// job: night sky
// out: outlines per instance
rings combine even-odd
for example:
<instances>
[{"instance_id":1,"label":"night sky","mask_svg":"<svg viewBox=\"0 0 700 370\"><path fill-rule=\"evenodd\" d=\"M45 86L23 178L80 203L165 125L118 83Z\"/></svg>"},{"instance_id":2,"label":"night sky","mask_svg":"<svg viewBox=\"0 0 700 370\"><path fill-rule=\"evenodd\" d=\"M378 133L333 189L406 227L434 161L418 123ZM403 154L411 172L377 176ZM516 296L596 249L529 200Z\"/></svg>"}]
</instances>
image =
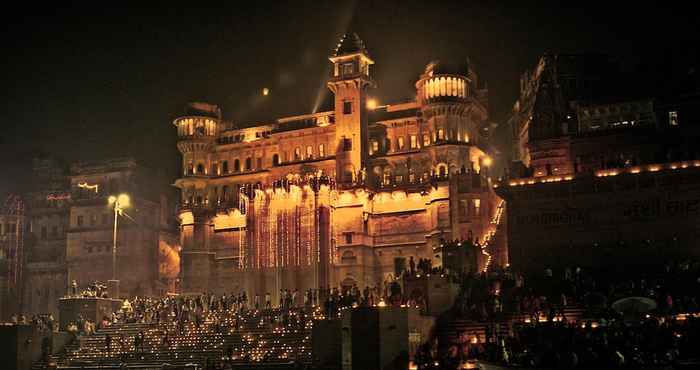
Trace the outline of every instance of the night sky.
<instances>
[{"instance_id":1,"label":"night sky","mask_svg":"<svg viewBox=\"0 0 700 370\"><path fill-rule=\"evenodd\" d=\"M327 58L340 36L348 30L356 31L365 42L376 64L373 72L379 87L371 93L383 104L409 100L415 95L413 84L429 60L461 60L470 56L482 81L489 83L492 121L502 123L517 95L519 74L533 67L542 52L600 52L649 58L683 58L684 50L698 46L697 12L689 8L660 9L637 2L615 5L611 2L566 3L568 8L554 2L518 2L516 6L480 6L468 1L448 2L369 1L357 2L315 1L273 2L251 1L249 8L231 0L220 7L195 8L166 1L162 7L115 7L92 1L70 6L66 1L54 8L25 2L23 7L4 14L4 95L2 101L3 122L0 137L0 160L6 175L0 178L0 192L26 190L32 158L44 152L67 161L132 155L153 167L162 168L176 178L179 158L172 120L189 100L207 101L221 105L225 117L244 126L286 115L307 114L328 97L325 81L330 66ZM263 87L270 88L270 96L261 97Z\"/></svg>"}]
</instances>

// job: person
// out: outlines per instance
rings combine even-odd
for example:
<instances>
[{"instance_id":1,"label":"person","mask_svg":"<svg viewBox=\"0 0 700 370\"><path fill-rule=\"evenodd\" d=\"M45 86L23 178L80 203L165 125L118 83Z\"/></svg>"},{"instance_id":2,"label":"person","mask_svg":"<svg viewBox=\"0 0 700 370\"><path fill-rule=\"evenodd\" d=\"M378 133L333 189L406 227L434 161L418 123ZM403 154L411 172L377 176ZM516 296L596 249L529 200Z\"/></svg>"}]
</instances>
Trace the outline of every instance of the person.
<instances>
[{"instance_id":1,"label":"person","mask_svg":"<svg viewBox=\"0 0 700 370\"><path fill-rule=\"evenodd\" d=\"M271 296L269 292L266 292L265 297L265 308L267 309L271 309Z\"/></svg>"},{"instance_id":2,"label":"person","mask_svg":"<svg viewBox=\"0 0 700 370\"><path fill-rule=\"evenodd\" d=\"M413 258L413 256L410 256L409 262L410 274L412 276L416 275L415 274L415 270L416 266L415 262Z\"/></svg>"},{"instance_id":3,"label":"person","mask_svg":"<svg viewBox=\"0 0 700 370\"><path fill-rule=\"evenodd\" d=\"M73 296L77 296L78 294L78 285L76 280L74 279L73 279L70 286L71 290L71 295Z\"/></svg>"},{"instance_id":4,"label":"person","mask_svg":"<svg viewBox=\"0 0 700 370\"><path fill-rule=\"evenodd\" d=\"M260 297L258 293L256 293L254 297L254 306L257 311L259 309Z\"/></svg>"}]
</instances>

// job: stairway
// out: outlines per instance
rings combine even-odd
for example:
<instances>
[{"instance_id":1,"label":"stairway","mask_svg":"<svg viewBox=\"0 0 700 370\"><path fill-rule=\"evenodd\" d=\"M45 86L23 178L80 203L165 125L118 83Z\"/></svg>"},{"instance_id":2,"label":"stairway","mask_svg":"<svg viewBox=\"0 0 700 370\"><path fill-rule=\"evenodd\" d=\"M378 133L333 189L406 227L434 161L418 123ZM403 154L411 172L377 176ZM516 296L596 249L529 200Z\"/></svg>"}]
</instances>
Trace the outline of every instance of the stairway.
<instances>
[{"instance_id":1,"label":"stairway","mask_svg":"<svg viewBox=\"0 0 700 370\"><path fill-rule=\"evenodd\" d=\"M211 313L206 323L197 327L192 323L187 323L181 333L175 324L137 323L120 324L99 330L93 336L83 336L77 341L67 346L64 352L55 359L59 368L96 368L102 366L115 367L124 362L128 367L141 368L160 367L163 363L175 366L185 366L190 363L204 366L208 360L220 360L226 357L233 365L244 366L251 363L275 367L288 365L295 359L304 364L310 364L312 359L311 350L311 332L312 320L307 318L305 327L284 326L266 321L260 311L241 314L226 311ZM134 345L134 339L141 330L145 333L145 340L141 350L137 350ZM46 369L46 363L38 363L33 366L33 370ZM110 349L105 347L105 338L109 334L112 338ZM217 317L222 321L218 331L213 320ZM162 343L165 333L169 334L170 344ZM225 355L231 353L230 359Z\"/></svg>"}]
</instances>

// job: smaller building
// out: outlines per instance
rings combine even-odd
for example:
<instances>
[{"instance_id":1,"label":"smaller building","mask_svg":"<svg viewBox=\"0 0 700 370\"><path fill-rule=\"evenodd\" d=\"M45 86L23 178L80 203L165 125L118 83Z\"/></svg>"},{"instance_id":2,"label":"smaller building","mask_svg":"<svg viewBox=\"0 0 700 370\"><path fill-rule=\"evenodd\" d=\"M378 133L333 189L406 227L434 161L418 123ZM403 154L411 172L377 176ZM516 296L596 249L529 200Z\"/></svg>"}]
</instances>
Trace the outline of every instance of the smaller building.
<instances>
[{"instance_id":1,"label":"smaller building","mask_svg":"<svg viewBox=\"0 0 700 370\"><path fill-rule=\"evenodd\" d=\"M519 270L540 269L544 266L581 265L599 266L609 264L657 261L666 258L699 257L700 217L700 110L700 96L696 90L679 93L659 92L641 99L638 91L625 91L625 86L617 86L609 71L593 69L565 69L561 65L579 65L591 56L550 56L544 55L532 74L526 74L521 82L521 95L509 120L513 132L514 154L510 174L497 188L497 192L508 204L508 238L511 264Z\"/></svg>"}]
</instances>

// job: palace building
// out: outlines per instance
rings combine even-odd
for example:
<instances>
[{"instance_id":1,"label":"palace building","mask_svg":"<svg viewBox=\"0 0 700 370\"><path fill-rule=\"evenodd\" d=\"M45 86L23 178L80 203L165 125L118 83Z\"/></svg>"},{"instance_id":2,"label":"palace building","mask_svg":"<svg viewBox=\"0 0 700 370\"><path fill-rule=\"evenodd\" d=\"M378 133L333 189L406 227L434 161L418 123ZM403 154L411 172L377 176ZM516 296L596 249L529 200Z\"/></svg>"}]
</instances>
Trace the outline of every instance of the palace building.
<instances>
[{"instance_id":1,"label":"palace building","mask_svg":"<svg viewBox=\"0 0 700 370\"><path fill-rule=\"evenodd\" d=\"M471 64L429 63L416 82L416 100L376 107L367 100L376 83L371 76L374 60L357 34L346 34L328 59L333 67L327 86L334 95L334 110L283 118L254 125L242 125L224 120L219 106L203 103L191 103L184 114L174 120L179 138L177 145L182 155L182 176L174 183L180 190L181 292L245 292L249 295L270 293L275 297L281 289L300 289L335 286L381 286L408 268L409 259L427 258L441 264L441 240L474 239L483 244L483 254L472 268L485 269L487 264L506 263L505 238L494 236L504 205L491 189L489 170L492 160L488 139L488 94Z\"/></svg>"}]
</instances>

